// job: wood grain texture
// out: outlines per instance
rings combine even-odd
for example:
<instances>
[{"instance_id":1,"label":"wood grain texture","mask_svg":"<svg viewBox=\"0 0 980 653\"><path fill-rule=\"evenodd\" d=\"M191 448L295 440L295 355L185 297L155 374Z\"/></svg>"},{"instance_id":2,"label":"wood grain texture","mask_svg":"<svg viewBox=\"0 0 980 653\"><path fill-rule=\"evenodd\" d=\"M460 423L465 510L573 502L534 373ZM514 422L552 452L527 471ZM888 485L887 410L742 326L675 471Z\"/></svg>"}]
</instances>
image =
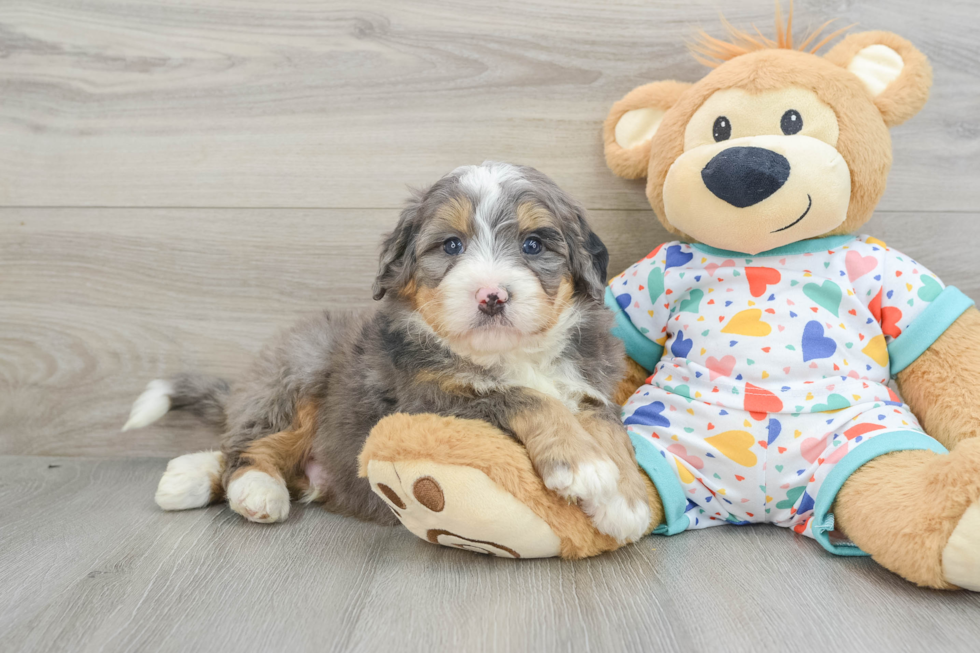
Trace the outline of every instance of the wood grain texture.
<instances>
[{"instance_id":1,"label":"wood grain texture","mask_svg":"<svg viewBox=\"0 0 980 653\"><path fill-rule=\"evenodd\" d=\"M191 418L176 413L146 430L118 433L132 402L148 381L186 370L236 378L275 331L323 308L368 307L380 235L394 223L396 210L52 209L0 209L0 414L0 453L56 455L177 455L217 444L215 436ZM980 213L929 214L927 229L920 214L881 213L867 226L867 230L932 269L947 283L980 300L980 283L973 266L973 253L980 231ZM612 252L610 275L626 268L669 237L648 211L593 211L591 221Z\"/></svg>"},{"instance_id":2,"label":"wood grain texture","mask_svg":"<svg viewBox=\"0 0 980 653\"><path fill-rule=\"evenodd\" d=\"M0 206L144 206L397 207L407 184L426 185L457 165L495 158L535 165L577 194L591 208L646 209L639 183L614 179L603 163L599 127L611 104L636 85L664 78L696 80L707 71L689 56L684 45L700 26L720 36L719 10L736 24L772 31L773 0L726 3L721 0L621 0L599 3L589 0L421 0L399 3L382 0L284 1L198 0L38 0L0 3ZM932 99L922 114L894 131L896 164L882 210L974 210L980 203L980 186L972 181L980 159L980 126L975 105L980 88L980 48L975 37L975 0L948 0L939 4L908 0L798 0L795 24L801 33L832 18L867 29L891 30L912 39L932 60L937 75Z\"/></svg>"},{"instance_id":3,"label":"wood grain texture","mask_svg":"<svg viewBox=\"0 0 980 653\"><path fill-rule=\"evenodd\" d=\"M980 631L980 595L919 590L866 559L833 558L812 541L771 526L719 527L668 538L651 537L612 554L581 562L502 560L430 545L399 528L380 527L297 506L283 525L256 525L220 507L164 514L151 501L163 459L107 460L0 456L0 648L12 651L199 651L241 653L253 651L790 651L975 651Z\"/></svg>"},{"instance_id":4,"label":"wood grain texture","mask_svg":"<svg viewBox=\"0 0 980 653\"><path fill-rule=\"evenodd\" d=\"M273 331L325 306L366 306L381 234L392 226L409 185L424 186L458 165L494 158L538 166L586 203L612 256L610 274L625 268L668 237L648 209L642 183L618 180L604 167L599 127L610 105L634 86L662 78L696 80L706 72L683 48L698 26L720 35L719 9L734 23L770 29L773 0L532 0L84 0L11 0L0 5L0 455L0 480L0 651L516 651L975 651L980 629L978 595L921 591L864 559L832 558L811 541L770 527L716 528L670 538L652 538L609 555L581 562L496 560L425 544L399 528L381 528L298 506L282 526L249 525L225 508L162 514L151 499L166 460L120 456L171 456L215 445L215 435L178 413L141 432L117 432L146 381L187 369L235 377ZM975 0L796 0L798 29L833 19L906 35L932 59L936 74L932 98L921 115L894 131L895 163L881 210L866 229L980 300L974 253L980 234L980 187L973 178L980 164L980 57ZM40 458L31 453L115 458Z\"/></svg>"}]
</instances>

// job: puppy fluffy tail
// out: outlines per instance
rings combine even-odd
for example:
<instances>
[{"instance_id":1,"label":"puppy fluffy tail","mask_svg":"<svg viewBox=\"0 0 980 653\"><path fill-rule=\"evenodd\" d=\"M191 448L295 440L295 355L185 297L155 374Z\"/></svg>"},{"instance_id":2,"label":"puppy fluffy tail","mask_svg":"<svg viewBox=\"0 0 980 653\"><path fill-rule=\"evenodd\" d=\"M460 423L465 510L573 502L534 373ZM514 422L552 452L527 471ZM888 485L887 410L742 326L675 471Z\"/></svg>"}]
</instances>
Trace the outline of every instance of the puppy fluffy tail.
<instances>
[{"instance_id":1,"label":"puppy fluffy tail","mask_svg":"<svg viewBox=\"0 0 980 653\"><path fill-rule=\"evenodd\" d=\"M150 382L147 387L134 403L128 420L122 428L123 431L145 427L153 423L172 410L186 410L195 415L207 424L217 429L224 429L226 425L226 405L230 392L229 384L223 379L201 375L181 374L166 380L158 379Z\"/></svg>"}]
</instances>

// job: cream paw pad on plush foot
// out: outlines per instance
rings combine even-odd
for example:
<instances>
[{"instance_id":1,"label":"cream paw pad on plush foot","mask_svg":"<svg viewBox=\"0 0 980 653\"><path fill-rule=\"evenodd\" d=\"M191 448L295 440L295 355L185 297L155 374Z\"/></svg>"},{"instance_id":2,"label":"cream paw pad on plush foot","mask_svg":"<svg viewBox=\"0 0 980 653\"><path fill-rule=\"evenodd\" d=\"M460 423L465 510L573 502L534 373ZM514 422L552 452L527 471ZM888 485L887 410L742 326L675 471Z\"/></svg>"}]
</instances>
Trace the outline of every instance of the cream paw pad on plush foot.
<instances>
[{"instance_id":1,"label":"cream paw pad on plush foot","mask_svg":"<svg viewBox=\"0 0 980 653\"><path fill-rule=\"evenodd\" d=\"M471 467L441 464L428 461L370 461L368 465L368 475L372 488L384 499L406 527L417 536L433 543L501 557L518 558L554 557L560 554L560 539L546 522L483 473Z\"/></svg>"},{"instance_id":2,"label":"cream paw pad on plush foot","mask_svg":"<svg viewBox=\"0 0 980 653\"><path fill-rule=\"evenodd\" d=\"M975 591L980 591L980 501L972 504L965 512L959 521L943 551L942 558L943 575L946 581L964 589Z\"/></svg>"}]
</instances>

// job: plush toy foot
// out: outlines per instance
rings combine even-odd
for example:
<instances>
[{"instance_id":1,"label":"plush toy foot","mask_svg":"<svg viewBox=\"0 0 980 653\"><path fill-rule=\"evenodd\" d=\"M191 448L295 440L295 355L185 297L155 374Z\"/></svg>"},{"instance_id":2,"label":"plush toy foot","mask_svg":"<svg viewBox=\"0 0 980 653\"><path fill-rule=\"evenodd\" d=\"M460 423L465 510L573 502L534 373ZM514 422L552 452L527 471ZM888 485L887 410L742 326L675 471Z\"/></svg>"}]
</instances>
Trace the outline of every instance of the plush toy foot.
<instances>
[{"instance_id":1,"label":"plush toy foot","mask_svg":"<svg viewBox=\"0 0 980 653\"><path fill-rule=\"evenodd\" d=\"M838 528L883 566L920 585L941 589L966 589L980 592L980 437L961 442L947 455L923 451L903 451L887 454L871 461L856 471L840 490L834 508Z\"/></svg>"},{"instance_id":2,"label":"plush toy foot","mask_svg":"<svg viewBox=\"0 0 980 653\"><path fill-rule=\"evenodd\" d=\"M970 506L959 520L943 551L942 558L942 571L947 582L967 590L980 592L980 500Z\"/></svg>"},{"instance_id":3,"label":"plush toy foot","mask_svg":"<svg viewBox=\"0 0 980 653\"><path fill-rule=\"evenodd\" d=\"M426 415L411 416L399 414L387 417L374 428L360 456L360 472L410 531L428 542L504 557L521 558L551 557L582 558L621 547L616 540L595 530L586 513L549 491L536 474L523 446L485 422ZM655 492L649 484L655 498L657 523L662 512Z\"/></svg>"}]
</instances>

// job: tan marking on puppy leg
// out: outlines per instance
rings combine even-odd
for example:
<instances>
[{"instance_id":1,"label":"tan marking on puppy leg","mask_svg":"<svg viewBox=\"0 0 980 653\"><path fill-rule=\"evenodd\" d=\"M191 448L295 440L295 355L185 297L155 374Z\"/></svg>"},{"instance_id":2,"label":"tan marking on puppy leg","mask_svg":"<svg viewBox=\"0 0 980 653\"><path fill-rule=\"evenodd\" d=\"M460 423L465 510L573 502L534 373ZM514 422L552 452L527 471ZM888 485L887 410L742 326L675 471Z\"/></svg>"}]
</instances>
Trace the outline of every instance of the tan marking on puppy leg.
<instances>
[{"instance_id":1,"label":"tan marking on puppy leg","mask_svg":"<svg viewBox=\"0 0 980 653\"><path fill-rule=\"evenodd\" d=\"M230 480L234 479L252 468L284 481L294 495L298 496L308 489L305 473L305 464L311 455L313 435L315 431L318 406L315 402L309 401L299 405L291 428L253 441L239 458L245 464L233 473Z\"/></svg>"},{"instance_id":2,"label":"tan marking on puppy leg","mask_svg":"<svg viewBox=\"0 0 980 653\"><path fill-rule=\"evenodd\" d=\"M567 407L557 399L539 392L528 390L535 400L529 408L513 416L510 421L510 428L525 446L532 461L545 478L550 473L561 474L557 468L564 467L569 475L573 472L572 468L580 461L601 459L603 455L597 444L584 430Z\"/></svg>"},{"instance_id":3,"label":"tan marking on puppy leg","mask_svg":"<svg viewBox=\"0 0 980 653\"><path fill-rule=\"evenodd\" d=\"M591 518L596 528L620 541L634 541L650 530L651 514L641 476L634 459L625 430L610 421L604 422L588 412L576 418L562 402L540 393L534 393L537 400L530 408L511 419L510 426L519 439L523 441L531 459L547 487L558 494L578 501L580 506ZM584 428L581 419L590 429Z\"/></svg>"},{"instance_id":4,"label":"tan marking on puppy leg","mask_svg":"<svg viewBox=\"0 0 980 653\"><path fill-rule=\"evenodd\" d=\"M444 393L472 397L477 395L475 388L470 384L462 381L453 376L449 376L429 370L424 370L415 375L416 384L436 384Z\"/></svg>"}]
</instances>

